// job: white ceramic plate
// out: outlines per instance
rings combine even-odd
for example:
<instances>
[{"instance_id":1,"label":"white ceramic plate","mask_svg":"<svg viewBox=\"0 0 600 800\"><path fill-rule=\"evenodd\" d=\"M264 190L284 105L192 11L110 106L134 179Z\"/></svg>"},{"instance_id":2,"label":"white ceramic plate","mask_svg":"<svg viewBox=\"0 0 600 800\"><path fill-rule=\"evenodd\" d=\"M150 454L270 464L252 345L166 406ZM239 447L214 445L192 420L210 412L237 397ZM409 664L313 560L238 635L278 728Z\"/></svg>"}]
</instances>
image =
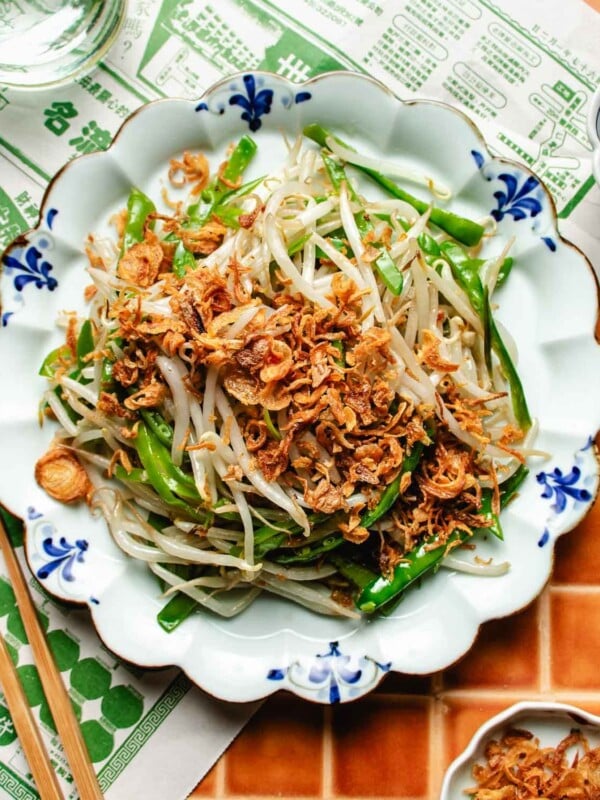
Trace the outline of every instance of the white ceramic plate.
<instances>
[{"instance_id":1,"label":"white ceramic plate","mask_svg":"<svg viewBox=\"0 0 600 800\"><path fill-rule=\"evenodd\" d=\"M464 790L473 786L472 768L475 763L485 764L484 754L487 743L493 739L501 738L506 731L512 728L530 731L539 739L540 747L556 747L573 729L580 730L592 748L600 747L600 718L571 705L551 702L521 702L507 709L486 722L474 735L466 749L449 767L445 776L439 800L467 800Z\"/></svg>"},{"instance_id":2,"label":"white ceramic plate","mask_svg":"<svg viewBox=\"0 0 600 800\"><path fill-rule=\"evenodd\" d=\"M597 315L596 282L585 256L558 237L554 207L540 181L523 168L491 157L475 127L459 112L431 102L403 104L381 84L367 77L346 73L329 73L299 86L267 73L237 75L220 82L198 101L164 100L144 107L126 122L109 151L76 159L56 176L45 198L40 224L5 255L2 294L0 426L0 500L28 522L27 555L33 572L49 592L67 600L88 604L100 636L115 653L145 666L177 664L202 688L222 698L245 702L285 688L311 700L329 702L350 700L372 690L387 672L428 673L446 667L468 650L482 621L512 613L529 603L541 590L550 574L555 539L582 519L597 489L599 469L591 441L600 424L600 351L592 335ZM453 188L454 196L448 207L472 218L495 217L499 233L486 252L499 252L504 242L514 235L516 264L507 285L498 295L499 317L513 334L520 352L520 367L532 412L540 420L539 447L553 455L535 464L520 496L504 513L505 540L481 543L480 554L512 564L504 577L487 579L442 570L406 596L392 617L354 621L327 619L278 599L263 597L238 618L226 622L201 612L167 635L155 622L162 602L155 578L115 547L102 520L91 518L87 508L64 507L51 500L33 481L33 465L53 436L52 424L38 427L38 403L45 384L36 372L46 353L61 341L54 322L59 309L82 309L86 259L81 250L88 232L107 233L110 214L123 207L132 184L157 200L169 159L187 149L206 151L215 166L223 159L226 146L250 130L260 146L253 172L261 175L282 161L285 150L282 133L292 137L313 120L335 130L365 152L406 160Z\"/></svg>"}]
</instances>

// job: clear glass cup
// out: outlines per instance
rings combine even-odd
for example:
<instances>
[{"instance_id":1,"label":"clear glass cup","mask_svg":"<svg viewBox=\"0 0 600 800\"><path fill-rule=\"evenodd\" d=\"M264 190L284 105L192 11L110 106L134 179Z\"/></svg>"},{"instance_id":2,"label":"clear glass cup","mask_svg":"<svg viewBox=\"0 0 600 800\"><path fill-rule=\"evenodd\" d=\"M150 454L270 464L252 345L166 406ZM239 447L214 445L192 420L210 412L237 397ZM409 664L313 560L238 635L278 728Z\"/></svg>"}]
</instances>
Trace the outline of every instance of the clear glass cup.
<instances>
[{"instance_id":1,"label":"clear glass cup","mask_svg":"<svg viewBox=\"0 0 600 800\"><path fill-rule=\"evenodd\" d=\"M0 83L17 88L43 88L63 83L88 70L107 52L116 37L125 13L125 0L0 0Z\"/></svg>"}]
</instances>

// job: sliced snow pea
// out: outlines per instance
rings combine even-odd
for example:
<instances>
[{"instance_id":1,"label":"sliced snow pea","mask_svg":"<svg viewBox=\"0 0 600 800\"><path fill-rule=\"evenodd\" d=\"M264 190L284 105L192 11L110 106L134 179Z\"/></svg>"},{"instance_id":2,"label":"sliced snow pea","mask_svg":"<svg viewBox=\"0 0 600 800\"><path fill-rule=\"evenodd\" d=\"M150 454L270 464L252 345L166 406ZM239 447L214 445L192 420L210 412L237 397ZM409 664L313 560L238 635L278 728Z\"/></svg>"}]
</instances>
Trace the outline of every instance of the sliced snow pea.
<instances>
[{"instance_id":1,"label":"sliced snow pea","mask_svg":"<svg viewBox=\"0 0 600 800\"><path fill-rule=\"evenodd\" d=\"M490 311L491 345L499 360L502 369L508 381L510 387L512 404L516 420L523 431L528 431L532 424L532 421L521 380L510 355L504 343L493 318Z\"/></svg>"},{"instance_id":2,"label":"sliced snow pea","mask_svg":"<svg viewBox=\"0 0 600 800\"><path fill-rule=\"evenodd\" d=\"M76 351L79 367L82 369L86 362L86 357L93 352L95 346L93 332L92 322L87 318L82 325L77 340L76 347Z\"/></svg>"},{"instance_id":3,"label":"sliced snow pea","mask_svg":"<svg viewBox=\"0 0 600 800\"><path fill-rule=\"evenodd\" d=\"M252 180L241 186L232 189L227 185L236 183L240 178L256 153L257 145L250 137L245 135L239 141L227 162L222 174L223 181L219 176L201 192L199 201L191 205L187 210L189 220L184 227L203 226L213 214L221 218L225 225L228 221L234 223L241 212L237 209L228 208L227 204L233 200L250 193L264 180L264 176Z\"/></svg>"},{"instance_id":4,"label":"sliced snow pea","mask_svg":"<svg viewBox=\"0 0 600 800\"><path fill-rule=\"evenodd\" d=\"M358 584L360 591L356 604L362 612L371 613L393 600L409 586L428 572L439 566L448 550L448 546L460 542L466 542L471 536L471 532L457 530L449 538L446 544L431 549L432 539L426 540L418 547L406 554L403 559L394 569L393 576L389 579L379 574L369 585ZM500 505L503 509L515 495L528 473L527 467L520 467L511 477L500 486ZM490 531L496 536L499 532L491 528L481 528L476 531L484 533ZM491 492L488 506L491 514ZM487 504L487 499L483 505Z\"/></svg>"},{"instance_id":5,"label":"sliced snow pea","mask_svg":"<svg viewBox=\"0 0 600 800\"><path fill-rule=\"evenodd\" d=\"M287 248L287 252L290 257L301 251L312 235L311 233L306 233L298 236L293 239L289 243Z\"/></svg>"},{"instance_id":6,"label":"sliced snow pea","mask_svg":"<svg viewBox=\"0 0 600 800\"><path fill-rule=\"evenodd\" d=\"M102 360L101 375L101 383L104 391L114 383L113 376L114 360L105 356Z\"/></svg>"},{"instance_id":7,"label":"sliced snow pea","mask_svg":"<svg viewBox=\"0 0 600 800\"><path fill-rule=\"evenodd\" d=\"M246 182L236 189L232 189L222 194L219 201L222 205L230 203L231 201L252 193L265 179L266 175L264 175Z\"/></svg>"},{"instance_id":8,"label":"sliced snow pea","mask_svg":"<svg viewBox=\"0 0 600 800\"><path fill-rule=\"evenodd\" d=\"M375 571L353 559L348 558L341 554L335 553L327 559L337 568L341 575L352 582L358 589L362 590L376 581L379 576Z\"/></svg>"},{"instance_id":9,"label":"sliced snow pea","mask_svg":"<svg viewBox=\"0 0 600 800\"><path fill-rule=\"evenodd\" d=\"M75 353L77 360L77 369L68 376L74 379L78 379L81 371L85 364L85 359L94 349L93 327L90 320L86 319L82 325L76 341L75 349ZM63 344L51 351L45 358L41 365L38 373L40 376L52 378L55 374L57 369L65 364L73 361L73 355L70 348L67 344Z\"/></svg>"},{"instance_id":10,"label":"sliced snow pea","mask_svg":"<svg viewBox=\"0 0 600 800\"><path fill-rule=\"evenodd\" d=\"M461 247L451 242L443 242L441 246L442 253L449 264L455 279L467 295L473 308L481 317L484 327L484 347L488 355L490 347L496 354L511 389L511 399L516 421L523 430L528 430L531 426L532 422L521 381L510 355L504 344L492 315L487 288L483 286L479 273L481 262L470 258Z\"/></svg>"},{"instance_id":11,"label":"sliced snow pea","mask_svg":"<svg viewBox=\"0 0 600 800\"><path fill-rule=\"evenodd\" d=\"M273 561L282 565L288 565L308 563L318 559L321 556L337 548L345 542L342 533L333 532L328 534L319 540L299 547L287 548L273 557Z\"/></svg>"},{"instance_id":12,"label":"sliced snow pea","mask_svg":"<svg viewBox=\"0 0 600 800\"><path fill-rule=\"evenodd\" d=\"M424 444L421 442L416 442L411 451L405 458L402 464L400 472L396 477L386 488L382 493L376 506L372 509L364 514L361 521L361 526L368 529L392 507L400 497L400 486L403 474L413 472L418 464L424 449Z\"/></svg>"},{"instance_id":13,"label":"sliced snow pea","mask_svg":"<svg viewBox=\"0 0 600 800\"><path fill-rule=\"evenodd\" d=\"M236 206L232 206L218 205L213 210L213 214L225 226L236 230L240 228L239 217L244 213L242 209Z\"/></svg>"},{"instance_id":14,"label":"sliced snow pea","mask_svg":"<svg viewBox=\"0 0 600 800\"><path fill-rule=\"evenodd\" d=\"M339 357L335 358L335 363L338 367L342 368L346 368L345 349L343 341L339 340L335 340L330 343L339 353Z\"/></svg>"},{"instance_id":15,"label":"sliced snow pea","mask_svg":"<svg viewBox=\"0 0 600 800\"><path fill-rule=\"evenodd\" d=\"M127 203L127 217L123 237L122 255L131 247L135 244L143 241L144 237L144 228L149 214L156 212L155 206L151 199L138 189L134 187L130 193Z\"/></svg>"},{"instance_id":16,"label":"sliced snow pea","mask_svg":"<svg viewBox=\"0 0 600 800\"><path fill-rule=\"evenodd\" d=\"M190 206L187 210L187 214L189 219L184 225L184 227L202 227L210 218L214 210L217 200L216 191L212 188L208 188L201 191L199 201Z\"/></svg>"},{"instance_id":17,"label":"sliced snow pea","mask_svg":"<svg viewBox=\"0 0 600 800\"><path fill-rule=\"evenodd\" d=\"M72 354L68 345L63 344L53 350L47 354L39 369L38 374L43 377L53 378L58 368L72 360Z\"/></svg>"},{"instance_id":18,"label":"sliced snow pea","mask_svg":"<svg viewBox=\"0 0 600 800\"><path fill-rule=\"evenodd\" d=\"M182 241L179 241L176 247L173 255L172 268L174 274L179 278L183 278L188 270L197 268L196 261L192 253L186 249Z\"/></svg>"},{"instance_id":19,"label":"sliced snow pea","mask_svg":"<svg viewBox=\"0 0 600 800\"><path fill-rule=\"evenodd\" d=\"M149 483L148 475L145 469L139 468L134 468L128 471L120 464L116 464L113 471L114 476L118 479L125 482L145 483Z\"/></svg>"},{"instance_id":20,"label":"sliced snow pea","mask_svg":"<svg viewBox=\"0 0 600 800\"><path fill-rule=\"evenodd\" d=\"M222 177L229 183L235 183L243 174L255 155L257 150L257 146L253 139L247 135L243 135L232 152L222 173Z\"/></svg>"},{"instance_id":21,"label":"sliced snow pea","mask_svg":"<svg viewBox=\"0 0 600 800\"><path fill-rule=\"evenodd\" d=\"M387 249L381 244L374 241L373 245L382 252L373 263L386 287L391 293L397 296L401 293L403 284L403 276L396 266ZM345 181L353 201L359 202L359 198L348 179L344 168L333 158L326 153L322 153L323 160L330 180L335 191L339 192L341 186ZM356 223L362 238L366 237L374 229L374 225L364 212L358 212L355 216Z\"/></svg>"},{"instance_id":22,"label":"sliced snow pea","mask_svg":"<svg viewBox=\"0 0 600 800\"><path fill-rule=\"evenodd\" d=\"M174 630L195 611L199 608L198 602L188 595L182 592L178 592L172 596L164 607L157 613L157 620L159 624L168 634Z\"/></svg>"},{"instance_id":23,"label":"sliced snow pea","mask_svg":"<svg viewBox=\"0 0 600 800\"><path fill-rule=\"evenodd\" d=\"M151 409L140 409L140 413L145 422L159 440L165 447L170 448L173 440L173 428L158 411Z\"/></svg>"},{"instance_id":24,"label":"sliced snow pea","mask_svg":"<svg viewBox=\"0 0 600 800\"><path fill-rule=\"evenodd\" d=\"M140 461L148 477L148 481L168 507L185 515L195 521L204 522L207 515L197 508L200 499L197 491L189 486L186 481L181 480L178 472L170 458L170 454L144 423L139 423L135 444ZM192 501L195 505L190 505L186 500Z\"/></svg>"},{"instance_id":25,"label":"sliced snow pea","mask_svg":"<svg viewBox=\"0 0 600 800\"><path fill-rule=\"evenodd\" d=\"M393 576L390 578L380 575L371 583L363 587L356 601L357 606L363 613L372 613L395 597L428 571L439 565L449 547L457 542L463 542L470 538L470 533L459 529L449 536L447 543L437 548L427 549L430 545L429 541L424 542L418 547L406 554L403 559L394 569Z\"/></svg>"},{"instance_id":26,"label":"sliced snow pea","mask_svg":"<svg viewBox=\"0 0 600 800\"><path fill-rule=\"evenodd\" d=\"M278 441L282 440L282 435L274 423L271 417L269 410L265 407L263 410L263 418L267 428L268 432L272 438Z\"/></svg>"},{"instance_id":27,"label":"sliced snow pea","mask_svg":"<svg viewBox=\"0 0 600 800\"><path fill-rule=\"evenodd\" d=\"M479 243L484 233L484 227L475 222L435 206L431 210L430 220L441 229L445 231L458 241L468 246L472 246ZM375 170L365 167L355 166L362 172L370 177L392 195L406 202L423 215L430 207L430 203L415 197L402 189L394 182ZM327 147L327 138L333 135L318 124L311 124L304 128L304 134L322 147ZM345 143L337 137L332 137L342 146L351 149L349 145Z\"/></svg>"}]
</instances>

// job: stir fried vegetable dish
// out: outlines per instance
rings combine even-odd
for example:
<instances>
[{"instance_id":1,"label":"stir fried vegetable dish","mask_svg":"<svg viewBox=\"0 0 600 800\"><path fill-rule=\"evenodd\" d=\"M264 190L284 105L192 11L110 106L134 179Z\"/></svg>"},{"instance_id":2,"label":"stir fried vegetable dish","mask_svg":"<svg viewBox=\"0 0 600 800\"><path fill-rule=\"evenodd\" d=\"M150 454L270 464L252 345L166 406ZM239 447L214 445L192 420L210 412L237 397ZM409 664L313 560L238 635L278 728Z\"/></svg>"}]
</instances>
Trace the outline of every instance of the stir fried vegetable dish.
<instances>
[{"instance_id":1,"label":"stir fried vegetable dish","mask_svg":"<svg viewBox=\"0 0 600 800\"><path fill-rule=\"evenodd\" d=\"M132 189L126 208L116 217L114 241L89 236L89 316L64 313L65 342L47 356L40 370L50 383L43 399L43 413L58 420L60 429L50 449L36 464L36 478L51 496L66 503L84 500L104 514L115 542L130 556L144 561L159 578L169 598L158 619L169 630L200 605L226 617L239 613L264 591L280 595L322 613L352 617L389 608L409 585L450 559L474 537L502 536L499 514L524 479L533 427L517 368L514 343L494 317L494 293L511 272L510 242L487 258L481 257L482 240L493 239L493 220L471 221L434 205L448 191L430 179L360 155L316 124L289 146L287 160L270 174L247 178L257 145L245 135L215 169L203 153L186 153L171 161L162 192L163 212L141 190ZM425 184L424 201L401 189L389 176Z\"/></svg>"}]
</instances>

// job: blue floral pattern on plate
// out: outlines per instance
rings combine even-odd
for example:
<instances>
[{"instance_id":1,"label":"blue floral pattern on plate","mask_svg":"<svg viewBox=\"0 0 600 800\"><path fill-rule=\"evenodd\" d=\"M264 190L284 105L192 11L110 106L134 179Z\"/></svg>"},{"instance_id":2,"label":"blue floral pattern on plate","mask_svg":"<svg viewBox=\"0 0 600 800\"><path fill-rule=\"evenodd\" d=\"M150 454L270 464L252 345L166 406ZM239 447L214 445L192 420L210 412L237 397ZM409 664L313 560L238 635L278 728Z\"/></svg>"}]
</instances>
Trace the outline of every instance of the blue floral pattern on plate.
<instances>
[{"instance_id":1,"label":"blue floral pattern on plate","mask_svg":"<svg viewBox=\"0 0 600 800\"><path fill-rule=\"evenodd\" d=\"M488 181L497 180L503 182L505 188L496 190L493 195L498 206L490 211L490 215L498 222L502 221L507 214L517 221L535 218L542 211L544 197L540 182L535 176L504 171L496 175L490 174L490 167L481 151L471 150L471 154L477 167ZM547 246L552 250L550 243L546 242Z\"/></svg>"},{"instance_id":2,"label":"blue floral pattern on plate","mask_svg":"<svg viewBox=\"0 0 600 800\"><path fill-rule=\"evenodd\" d=\"M243 110L240 118L248 123L249 131L256 132L262 125L262 117L270 113L276 90L267 85L266 77L249 73L242 76L243 89L236 83L230 84L224 93L229 95L227 103L220 99L215 103L200 102L196 107L195 111L210 111L214 113L223 114L228 106L240 106ZM281 91L280 99L281 105L285 108L290 108L295 104L301 103L311 99L311 93L305 90L296 92L282 90L282 87L278 87Z\"/></svg>"},{"instance_id":3,"label":"blue floral pattern on plate","mask_svg":"<svg viewBox=\"0 0 600 800\"><path fill-rule=\"evenodd\" d=\"M45 252L53 247L53 241L51 236L44 232L29 240L25 245L8 249L2 258L2 266L5 278L11 282L14 293L12 297L14 305L3 311L1 321L2 327L6 327L10 319L18 308L22 307L25 301L24 296L24 291L27 287L32 285L41 290L45 289L53 293L58 288L58 281L52 273L53 267ZM50 209L47 215L48 224L51 228L57 209ZM6 307L6 297L4 297L4 304Z\"/></svg>"},{"instance_id":4,"label":"blue floral pattern on plate","mask_svg":"<svg viewBox=\"0 0 600 800\"><path fill-rule=\"evenodd\" d=\"M555 499L550 508L557 514L563 513L567 507L568 497L577 503L589 503L593 497L592 493L582 484L593 480L591 469L589 475L581 468L586 454L593 453L593 440L590 436L584 446L577 451L574 458L575 463L566 474L558 467L550 471L540 471L536 476L537 482L544 487L540 497L547 499Z\"/></svg>"},{"instance_id":5,"label":"blue floral pattern on plate","mask_svg":"<svg viewBox=\"0 0 600 800\"><path fill-rule=\"evenodd\" d=\"M57 544L50 535L42 541L42 549L48 559L44 565L37 569L36 576L41 580L48 578L54 571L58 571L63 579L70 582L75 580L73 569L75 562L84 562L84 556L89 546L87 540L77 538L74 543L70 543L64 536L59 537Z\"/></svg>"},{"instance_id":6,"label":"blue floral pattern on plate","mask_svg":"<svg viewBox=\"0 0 600 800\"><path fill-rule=\"evenodd\" d=\"M315 694L316 698L323 702L336 703L362 694L377 683L381 677L391 669L391 663L380 663L368 656L357 658L341 653L338 641L329 642L329 649L326 653L318 654L312 659L295 661L285 668L270 669L266 679L273 681L288 681L294 686Z\"/></svg>"},{"instance_id":7,"label":"blue floral pattern on plate","mask_svg":"<svg viewBox=\"0 0 600 800\"><path fill-rule=\"evenodd\" d=\"M573 465L566 472L557 466L548 471L542 470L536 474L536 481L543 487L540 497L546 500L553 500L550 506L552 514L538 542L538 546L543 547L551 538L550 526L552 518L562 514L568 509L570 499L572 505L591 503L594 493L588 489L586 485L592 485L595 479L595 458L593 454L593 438L589 437L585 445L575 453ZM584 465L587 455L593 456L589 469Z\"/></svg>"},{"instance_id":8,"label":"blue floral pattern on plate","mask_svg":"<svg viewBox=\"0 0 600 800\"><path fill-rule=\"evenodd\" d=\"M542 204L537 196L540 183L538 179L533 176L528 176L520 183L516 175L508 173L500 173L497 178L504 183L506 187L505 191L499 190L493 193L497 201L497 208L491 211L491 215L498 223L508 214L516 221L537 216L542 210Z\"/></svg>"}]
</instances>

